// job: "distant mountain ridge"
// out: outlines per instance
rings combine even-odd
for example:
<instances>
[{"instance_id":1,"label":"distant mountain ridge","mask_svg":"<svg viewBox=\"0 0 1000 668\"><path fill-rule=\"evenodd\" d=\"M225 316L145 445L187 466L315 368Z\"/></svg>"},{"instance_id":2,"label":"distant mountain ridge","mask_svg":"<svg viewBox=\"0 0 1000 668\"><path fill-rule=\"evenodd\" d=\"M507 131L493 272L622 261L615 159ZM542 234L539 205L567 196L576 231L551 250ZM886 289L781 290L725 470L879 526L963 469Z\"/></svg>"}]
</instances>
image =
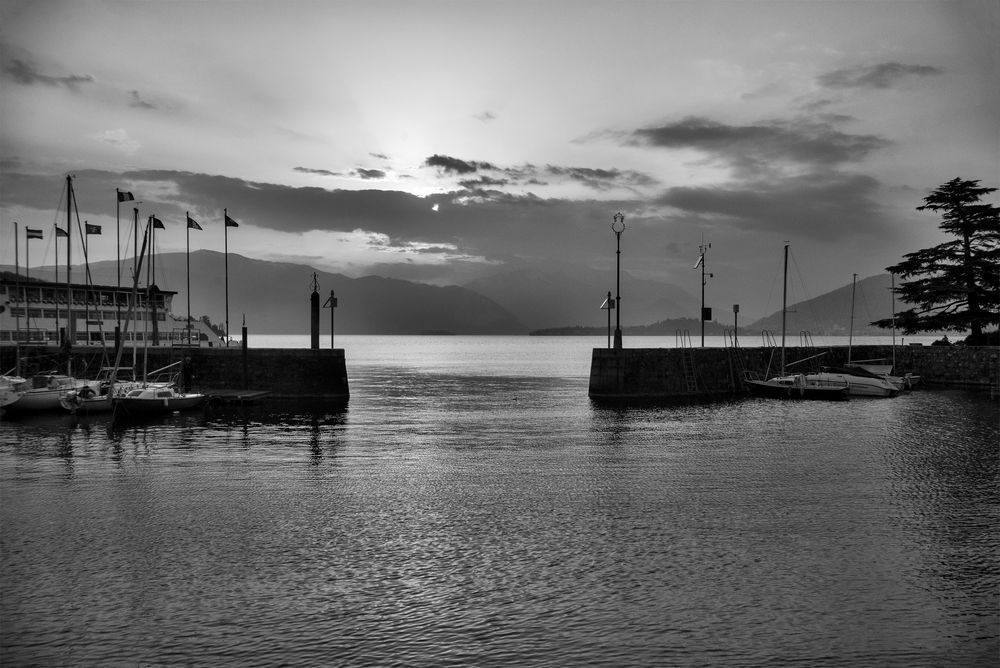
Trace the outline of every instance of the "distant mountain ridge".
<instances>
[{"instance_id":1,"label":"distant mountain ridge","mask_svg":"<svg viewBox=\"0 0 1000 668\"><path fill-rule=\"evenodd\" d=\"M789 305L786 314L786 332L793 335L805 331L813 335L834 336L848 336L851 331L851 315L852 284L848 284L814 298ZM874 335L885 334L886 330L871 326L872 321L892 316L891 278L889 274L881 274L858 280L854 289L855 298L853 334L858 335ZM779 335L781 328L781 310L751 323L746 328L753 331L769 330Z\"/></svg>"},{"instance_id":2,"label":"distant mountain ridge","mask_svg":"<svg viewBox=\"0 0 1000 668\"><path fill-rule=\"evenodd\" d=\"M230 330L238 333L245 316L249 332L257 334L309 334L311 283L315 272L321 306L335 291L339 304L334 315L336 334L414 334L431 333L478 334L507 334L526 333L529 329L506 309L486 297L458 286L441 287L375 276L356 278L322 271L303 265L250 259L230 252L228 259L229 308ZM190 253L191 316L197 318L207 314L216 325L225 321L225 256L215 251L201 250ZM187 280L185 253L166 253L156 255L156 282L161 289L177 292L173 302L173 312L183 317L187 312ZM117 271L113 260L90 265L94 284L116 285ZM320 332L328 335L330 328L330 310L320 309ZM34 268L31 277L54 280L53 268ZM122 282L131 285L131 264L131 259L122 266ZM83 268L73 267L73 282L83 282Z\"/></svg>"},{"instance_id":3,"label":"distant mountain ridge","mask_svg":"<svg viewBox=\"0 0 1000 668\"><path fill-rule=\"evenodd\" d=\"M435 333L474 334L605 334L608 313L599 309L609 290L608 277L591 271L548 268L501 272L460 286L443 287L377 276L352 278L303 265L253 259L229 253L229 328L237 333L245 315L248 329L255 334L309 334L309 299L314 272L317 278L321 305L333 289L340 303L334 315L337 334L412 334ZM622 329L633 335L668 335L685 328L694 336L701 330L696 317L700 304L690 294L671 286L622 274ZM848 335L851 315L851 284L788 307L786 331L793 336L805 330L814 335ZM225 289L224 254L200 249L190 254L191 314L195 319L207 314L215 325L225 322ZM890 276L882 274L857 281L853 332L857 335L886 333L868 323L891 316ZM157 254L156 271L158 287L177 293L173 303L174 314L184 316L187 310L185 253ZM781 331L781 312L748 323L739 322L741 332ZM114 285L117 281L115 263L108 260L90 265L95 284ZM715 312L716 321L706 323L706 334L717 335L732 324L718 322L726 314ZM31 269L32 278L54 279L52 267ZM330 331L330 310L321 308L320 325L323 335ZM122 284L131 282L131 259L122 264ZM74 282L83 282L83 267L73 267Z\"/></svg>"}]
</instances>

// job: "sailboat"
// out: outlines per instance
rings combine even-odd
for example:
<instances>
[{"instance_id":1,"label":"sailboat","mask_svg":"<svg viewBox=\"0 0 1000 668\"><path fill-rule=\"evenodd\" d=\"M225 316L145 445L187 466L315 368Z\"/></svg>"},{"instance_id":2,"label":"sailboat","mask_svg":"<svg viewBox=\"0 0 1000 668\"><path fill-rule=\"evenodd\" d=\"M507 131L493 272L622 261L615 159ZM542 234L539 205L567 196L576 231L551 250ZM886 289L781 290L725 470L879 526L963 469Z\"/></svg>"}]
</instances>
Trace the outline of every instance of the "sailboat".
<instances>
[{"instance_id":1,"label":"sailboat","mask_svg":"<svg viewBox=\"0 0 1000 668\"><path fill-rule=\"evenodd\" d=\"M146 358L144 347L144 367L143 380L140 382L118 385L111 399L115 413L129 415L172 412L200 406L208 398L203 394L185 393L177 392L172 382L150 382L145 370ZM142 249L135 272L132 291L133 297L130 301L129 312L125 321L125 331L132 320L132 312L137 301L138 285L148 240L151 232L159 221L154 216L150 216L143 238ZM122 350L120 347L116 355L115 364L111 371L112 378L116 377L120 367ZM147 279L147 304L150 304L149 293L151 281ZM181 363L177 362L153 373L162 372ZM150 243L150 256L154 252Z\"/></svg>"},{"instance_id":2,"label":"sailboat","mask_svg":"<svg viewBox=\"0 0 1000 668\"><path fill-rule=\"evenodd\" d=\"M756 396L777 398L843 400L848 398L848 386L845 382L833 379L824 379L810 378L804 374L787 374L785 360L787 296L788 246L787 242L784 247L781 358L779 375L765 380L746 378L744 382L749 392Z\"/></svg>"},{"instance_id":3,"label":"sailboat","mask_svg":"<svg viewBox=\"0 0 1000 668\"><path fill-rule=\"evenodd\" d=\"M896 349L895 306L895 274L890 274L892 282L891 290L892 298L892 360L887 364L885 359L860 360L852 361L849 357L846 367L852 370L859 370L882 377L890 383L898 390L909 390L919 383L920 377L907 372L903 375L893 375L896 363L895 357ZM853 293L852 295L852 325L853 323Z\"/></svg>"},{"instance_id":4,"label":"sailboat","mask_svg":"<svg viewBox=\"0 0 1000 668\"><path fill-rule=\"evenodd\" d=\"M7 379L2 395L4 410L13 412L59 410L61 397L69 391L87 390L97 392L100 385L98 381L78 379L72 375L72 358L68 357L66 374L50 371L34 375L30 380L18 378L16 382ZM73 287L70 277L70 241L72 214L76 202L72 182L72 176L66 176L67 209L66 213L67 255L67 280L66 284L67 324L66 330L67 344L76 338ZM19 296L28 314L27 299L23 295ZM88 302L85 295L84 302Z\"/></svg>"},{"instance_id":5,"label":"sailboat","mask_svg":"<svg viewBox=\"0 0 1000 668\"><path fill-rule=\"evenodd\" d=\"M845 366L841 367L822 366L820 372L806 375L807 380L812 380L818 382L843 382L848 384L848 394L855 396L884 397L892 397L897 395L900 388L884 377L862 368L853 366L852 360L854 311L855 307L855 295L857 274L853 274L852 287L851 312L849 332L848 358Z\"/></svg>"}]
</instances>

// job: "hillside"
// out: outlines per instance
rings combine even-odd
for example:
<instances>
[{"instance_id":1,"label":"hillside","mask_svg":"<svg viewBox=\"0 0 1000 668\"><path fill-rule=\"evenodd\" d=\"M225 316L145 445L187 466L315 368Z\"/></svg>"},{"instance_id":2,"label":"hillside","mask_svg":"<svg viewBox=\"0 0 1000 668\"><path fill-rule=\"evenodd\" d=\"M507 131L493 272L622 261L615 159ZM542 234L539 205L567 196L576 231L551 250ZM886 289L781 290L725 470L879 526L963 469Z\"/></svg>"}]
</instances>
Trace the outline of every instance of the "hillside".
<instances>
[{"instance_id":1,"label":"hillside","mask_svg":"<svg viewBox=\"0 0 1000 668\"><path fill-rule=\"evenodd\" d=\"M521 270L501 272L467 283L465 287L489 298L501 305L533 329L557 328L577 325L599 327L606 319L606 313L599 308L609 292L615 291L614 276L596 273L587 269L571 270L545 267L545 269L527 268ZM678 288L657 282L642 280L623 272L621 280L622 308L622 326L636 326L665 319L697 316L700 306L699 300Z\"/></svg>"},{"instance_id":2,"label":"hillside","mask_svg":"<svg viewBox=\"0 0 1000 668\"><path fill-rule=\"evenodd\" d=\"M849 284L809 300L799 302L788 307L786 317L786 331L791 334L807 331L816 336L847 336L850 332L851 316L852 284ZM854 326L853 331L855 335L871 335L886 334L885 330L873 327L869 323L878 319L892 317L891 278L889 274L882 274L857 280L855 291ZM781 330L781 311L779 310L746 326L749 331L758 332L765 329L779 334Z\"/></svg>"},{"instance_id":3,"label":"hillside","mask_svg":"<svg viewBox=\"0 0 1000 668\"><path fill-rule=\"evenodd\" d=\"M524 333L528 330L516 317L495 302L479 294L457 286L441 287L373 276L354 279L338 274L317 271L308 266L251 259L230 253L228 257L229 317L231 331L238 332L245 314L248 329L255 334L308 334L310 325L309 302L313 272L317 275L321 306L334 290L339 302L335 315L336 332L342 334L415 334L433 332L464 334L497 334ZM200 249L190 254L191 316L208 315L213 323L225 322L225 281L224 254ZM184 315L187 311L185 253L167 253L156 257L156 282L161 289L177 292L173 304L174 313ZM100 262L90 266L94 283L113 285L117 282L115 262ZM320 316L321 333L329 333L330 311L322 308ZM52 268L46 270L32 269L32 277L53 280ZM131 278L131 266L123 264L123 284ZM74 270L74 281L82 280L83 270L77 266Z\"/></svg>"}]
</instances>

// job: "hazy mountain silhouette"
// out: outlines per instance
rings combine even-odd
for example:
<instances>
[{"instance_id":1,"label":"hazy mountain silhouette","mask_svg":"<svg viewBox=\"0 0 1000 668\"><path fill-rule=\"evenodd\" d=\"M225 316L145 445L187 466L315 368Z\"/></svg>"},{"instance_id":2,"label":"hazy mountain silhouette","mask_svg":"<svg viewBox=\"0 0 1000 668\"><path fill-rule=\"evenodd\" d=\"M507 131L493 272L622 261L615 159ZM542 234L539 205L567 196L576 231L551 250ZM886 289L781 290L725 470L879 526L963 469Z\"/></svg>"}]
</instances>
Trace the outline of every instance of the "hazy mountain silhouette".
<instances>
[{"instance_id":1,"label":"hazy mountain silhouette","mask_svg":"<svg viewBox=\"0 0 1000 668\"><path fill-rule=\"evenodd\" d=\"M435 332L463 334L504 334L558 328L566 333L583 333L586 328L602 333L607 327L607 312L599 309L609 289L614 292L613 278L592 271L558 268L530 269L502 272L459 286L438 287L404 280L370 276L355 279L297 264L259 260L229 253L229 328L238 334L245 314L249 331L258 334L309 334L309 299L314 271L317 277L321 305L334 290L340 304L335 314L337 334L413 334ZM694 335L698 332L698 299L677 288L635 278L622 272L622 326L636 333L669 334L682 324ZM804 329L814 335L848 335L851 316L851 284L788 307L786 332L796 336ZM214 251L200 250L190 253L191 315L198 318L205 314L217 325L225 322L225 255ZM867 324L874 320L891 316L890 276L886 273L857 281L853 332L857 335L885 333ZM169 253L156 256L156 283L161 289L177 292L173 302L173 313L183 316L187 311L185 253ZM93 263L91 271L95 284L115 285L117 279L114 261ZM780 335L781 311L739 327L741 331L759 333L764 328ZM131 285L132 259L122 263L122 283ZM52 267L30 271L33 278L54 279ZM321 308L321 333L329 333L330 310ZM73 267L73 282L83 282L83 268ZM706 332L731 324L707 323ZM717 321L732 315L717 310L713 315Z\"/></svg>"},{"instance_id":2,"label":"hazy mountain silhouette","mask_svg":"<svg viewBox=\"0 0 1000 668\"><path fill-rule=\"evenodd\" d=\"M416 334L430 332L465 334L525 333L529 329L504 308L484 296L457 286L441 287L373 276L354 279L342 275L319 271L305 265L257 260L230 253L228 257L229 307L230 330L238 335L245 314L249 332L259 334L309 334L311 283L316 272L321 305L328 299L331 290L335 291L339 305L334 315L336 332L346 334ZM214 251L201 250L190 253L191 315L197 318L207 314L214 324L225 322L225 255ZM183 316L187 314L186 261L184 252L156 255L156 283L160 289L178 292L173 301L173 313ZM115 285L117 281L115 262L109 261L90 265L94 284ZM321 333L328 334L330 326L330 310L321 308L320 319ZM122 283L131 285L132 263L130 258L122 264ZM30 273L33 278L53 279L53 268L35 269ZM83 268L73 267L73 282L83 282Z\"/></svg>"},{"instance_id":3,"label":"hazy mountain silhouette","mask_svg":"<svg viewBox=\"0 0 1000 668\"><path fill-rule=\"evenodd\" d=\"M614 277L583 268L572 269L554 268L525 268L501 272L466 283L465 287L492 299L533 329L573 326L599 326L606 323L607 313L599 308L607 296L608 291L615 292ZM680 289L658 282L638 279L623 271L621 282L621 325L640 325L670 318L697 317L700 306L699 300Z\"/></svg>"},{"instance_id":4,"label":"hazy mountain silhouette","mask_svg":"<svg viewBox=\"0 0 1000 668\"><path fill-rule=\"evenodd\" d=\"M812 335L845 336L850 334L851 316L852 284L847 285L809 300L802 301L788 307L786 315L786 334L798 336L801 331L809 331ZM854 335L872 335L885 334L887 330L873 327L868 324L877 319L892 317L891 277L888 273L857 280L855 291ZM762 330L771 330L777 337L781 331L781 310L751 323L746 328L752 332L758 333Z\"/></svg>"}]
</instances>

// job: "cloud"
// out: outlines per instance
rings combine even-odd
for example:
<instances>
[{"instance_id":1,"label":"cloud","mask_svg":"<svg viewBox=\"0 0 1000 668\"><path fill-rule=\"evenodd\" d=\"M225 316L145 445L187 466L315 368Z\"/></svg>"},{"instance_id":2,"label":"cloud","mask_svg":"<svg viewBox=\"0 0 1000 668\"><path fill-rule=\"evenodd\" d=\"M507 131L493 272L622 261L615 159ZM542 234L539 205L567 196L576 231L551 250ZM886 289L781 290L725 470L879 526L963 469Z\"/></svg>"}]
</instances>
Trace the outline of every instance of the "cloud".
<instances>
[{"instance_id":1,"label":"cloud","mask_svg":"<svg viewBox=\"0 0 1000 668\"><path fill-rule=\"evenodd\" d=\"M488 110L474 116L474 118L483 122L489 122L496 119L496 115Z\"/></svg>"},{"instance_id":2,"label":"cloud","mask_svg":"<svg viewBox=\"0 0 1000 668\"><path fill-rule=\"evenodd\" d=\"M126 130L119 128L120 129L107 130L92 136L96 140L113 146L126 153L133 153L141 147L140 143L132 139L128 134Z\"/></svg>"},{"instance_id":3,"label":"cloud","mask_svg":"<svg viewBox=\"0 0 1000 668\"><path fill-rule=\"evenodd\" d=\"M626 139L626 143L676 149L692 149L702 151L739 169L746 175L772 170L783 163L795 163L808 169L858 162L873 152L891 144L888 140L874 135L849 134L838 130L831 121L789 120L772 120L750 125L728 125L707 118L691 116L677 122L635 130Z\"/></svg>"},{"instance_id":4,"label":"cloud","mask_svg":"<svg viewBox=\"0 0 1000 668\"><path fill-rule=\"evenodd\" d=\"M310 174L313 174L325 176L342 176L342 174L328 170L324 169L317 169L298 166L293 168L293 171Z\"/></svg>"},{"instance_id":5,"label":"cloud","mask_svg":"<svg viewBox=\"0 0 1000 668\"><path fill-rule=\"evenodd\" d=\"M149 109L156 109L156 106L142 99L141 98L138 90L132 90L127 92L129 93L131 100L130 106L134 108Z\"/></svg>"},{"instance_id":6,"label":"cloud","mask_svg":"<svg viewBox=\"0 0 1000 668\"><path fill-rule=\"evenodd\" d=\"M545 170L547 174L558 177L564 177L584 184L596 190L607 190L617 187L652 186L659 182L648 175L633 170L603 169L580 167L564 167L548 165Z\"/></svg>"},{"instance_id":7,"label":"cloud","mask_svg":"<svg viewBox=\"0 0 1000 668\"><path fill-rule=\"evenodd\" d=\"M4 72L17 83L24 85L43 85L55 87L63 87L75 92L79 90L78 85L86 83L92 83L95 79L89 75L54 76L42 74L27 62L17 59L13 59L4 67Z\"/></svg>"},{"instance_id":8,"label":"cloud","mask_svg":"<svg viewBox=\"0 0 1000 668\"><path fill-rule=\"evenodd\" d=\"M436 167L445 172L459 174L468 174L473 173L481 169L494 169L492 164L484 162L467 161L452 157L435 154L425 160L425 165L429 167Z\"/></svg>"},{"instance_id":9,"label":"cloud","mask_svg":"<svg viewBox=\"0 0 1000 668\"><path fill-rule=\"evenodd\" d=\"M377 169L371 169L359 168L352 170L352 173L364 180L379 179L385 178L387 172Z\"/></svg>"},{"instance_id":10,"label":"cloud","mask_svg":"<svg viewBox=\"0 0 1000 668\"><path fill-rule=\"evenodd\" d=\"M832 71L817 77L817 81L822 87L839 89L852 88L864 88L883 89L892 87L901 79L908 76L916 76L923 77L943 74L943 70L932 66L920 65L908 65L895 62L890 62L842 69Z\"/></svg>"},{"instance_id":11,"label":"cloud","mask_svg":"<svg viewBox=\"0 0 1000 668\"><path fill-rule=\"evenodd\" d=\"M882 237L889 230L884 226L885 214L876 202L879 185L877 180L869 176L829 172L820 174L810 174L778 181L766 181L723 187L682 187L669 189L658 199L658 203L676 208L685 214L743 229L774 232L786 236L802 236L824 241L842 240L850 235Z\"/></svg>"}]
</instances>

